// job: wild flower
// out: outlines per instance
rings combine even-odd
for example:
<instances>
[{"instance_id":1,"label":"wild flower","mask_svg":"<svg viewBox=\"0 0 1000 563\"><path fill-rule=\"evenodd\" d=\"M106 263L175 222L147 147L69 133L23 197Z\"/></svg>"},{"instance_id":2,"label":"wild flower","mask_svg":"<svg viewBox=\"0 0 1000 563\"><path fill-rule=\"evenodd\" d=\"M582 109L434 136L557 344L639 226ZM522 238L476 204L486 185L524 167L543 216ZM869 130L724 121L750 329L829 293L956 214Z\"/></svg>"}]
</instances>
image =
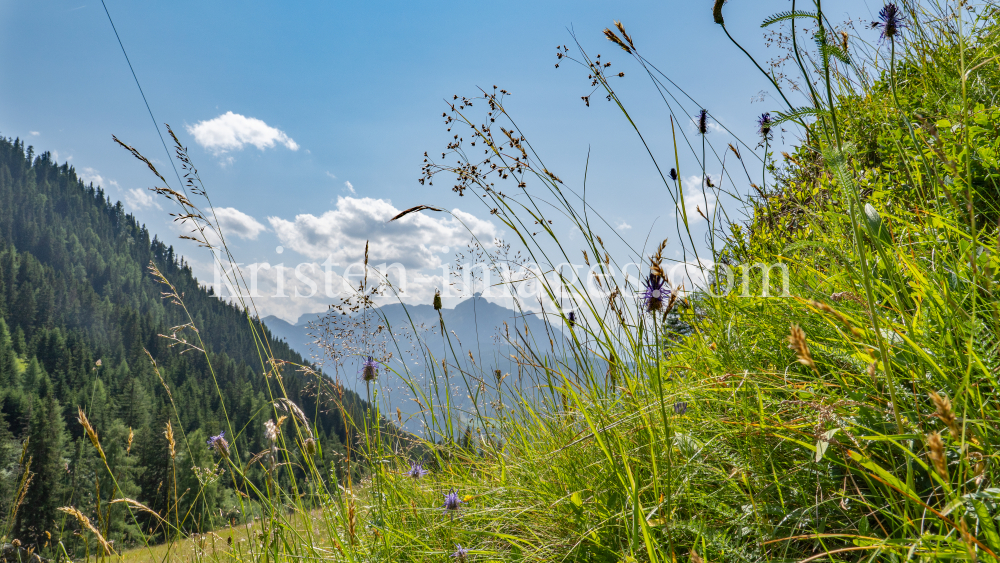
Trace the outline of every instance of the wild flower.
<instances>
[{"instance_id":1,"label":"wild flower","mask_svg":"<svg viewBox=\"0 0 1000 563\"><path fill-rule=\"evenodd\" d=\"M658 311L662 308L664 299L668 298L670 294L670 290L665 288L665 279L656 273L649 273L643 289L642 298L643 305L646 310L651 312Z\"/></svg>"},{"instance_id":2,"label":"wild flower","mask_svg":"<svg viewBox=\"0 0 1000 563\"><path fill-rule=\"evenodd\" d=\"M900 10L894 2L888 2L880 11L878 17L878 21L873 21L871 25L871 29L881 29L880 41L887 38L891 40L896 36L900 28L906 27Z\"/></svg>"},{"instance_id":3,"label":"wild flower","mask_svg":"<svg viewBox=\"0 0 1000 563\"><path fill-rule=\"evenodd\" d=\"M219 435L210 437L206 442L209 447L214 449L223 457L228 459L229 455L229 445L224 436L225 432L221 431Z\"/></svg>"},{"instance_id":4,"label":"wild flower","mask_svg":"<svg viewBox=\"0 0 1000 563\"><path fill-rule=\"evenodd\" d=\"M378 362L374 360L372 356L369 356L362 366L361 375L362 380L367 382L374 381L377 377Z\"/></svg>"},{"instance_id":5,"label":"wild flower","mask_svg":"<svg viewBox=\"0 0 1000 563\"><path fill-rule=\"evenodd\" d=\"M444 495L445 501L442 507L445 514L450 513L453 520L455 514L459 511L460 507L463 502L453 488L448 493Z\"/></svg>"},{"instance_id":6,"label":"wild flower","mask_svg":"<svg viewBox=\"0 0 1000 563\"><path fill-rule=\"evenodd\" d=\"M567 320L568 326L571 328L575 326L576 320L575 312L571 311L568 313Z\"/></svg>"},{"instance_id":7,"label":"wild flower","mask_svg":"<svg viewBox=\"0 0 1000 563\"><path fill-rule=\"evenodd\" d=\"M433 299L433 306L435 310L440 310L443 306L440 291L436 289Z\"/></svg>"},{"instance_id":8,"label":"wild flower","mask_svg":"<svg viewBox=\"0 0 1000 563\"><path fill-rule=\"evenodd\" d=\"M269 420L265 422L265 439L270 442L276 442L277 438L277 426L273 420Z\"/></svg>"},{"instance_id":9,"label":"wild flower","mask_svg":"<svg viewBox=\"0 0 1000 563\"><path fill-rule=\"evenodd\" d=\"M707 134L708 130L708 114L706 109L701 109L696 116L696 122L699 133L703 135Z\"/></svg>"},{"instance_id":10,"label":"wild flower","mask_svg":"<svg viewBox=\"0 0 1000 563\"><path fill-rule=\"evenodd\" d=\"M758 131L762 138L769 141L771 137L771 130L773 121L769 112L765 112L757 119Z\"/></svg>"},{"instance_id":11,"label":"wild flower","mask_svg":"<svg viewBox=\"0 0 1000 563\"><path fill-rule=\"evenodd\" d=\"M411 466L409 470L405 474L405 475L414 479L419 479L429 473L429 471L424 469L421 464L415 462L411 462Z\"/></svg>"},{"instance_id":12,"label":"wild flower","mask_svg":"<svg viewBox=\"0 0 1000 563\"><path fill-rule=\"evenodd\" d=\"M463 548L460 544L456 544L456 551L450 556L457 559L464 562L468 554L468 549Z\"/></svg>"},{"instance_id":13,"label":"wild flower","mask_svg":"<svg viewBox=\"0 0 1000 563\"><path fill-rule=\"evenodd\" d=\"M676 402L674 405L674 411L676 415L684 415L687 411L688 406L686 402Z\"/></svg>"},{"instance_id":14,"label":"wild flower","mask_svg":"<svg viewBox=\"0 0 1000 563\"><path fill-rule=\"evenodd\" d=\"M678 174L676 169L675 168L671 168L669 172L669 175L672 181L677 181L678 177Z\"/></svg>"}]
</instances>

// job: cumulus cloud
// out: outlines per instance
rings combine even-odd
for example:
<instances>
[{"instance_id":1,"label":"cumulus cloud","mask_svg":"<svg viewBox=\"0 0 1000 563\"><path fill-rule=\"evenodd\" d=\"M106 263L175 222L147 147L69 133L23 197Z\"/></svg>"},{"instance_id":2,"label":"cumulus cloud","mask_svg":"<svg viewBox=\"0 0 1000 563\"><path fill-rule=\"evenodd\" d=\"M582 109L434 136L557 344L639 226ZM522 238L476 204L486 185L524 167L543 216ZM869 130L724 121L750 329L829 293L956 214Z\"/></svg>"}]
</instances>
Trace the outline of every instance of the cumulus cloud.
<instances>
[{"instance_id":1,"label":"cumulus cloud","mask_svg":"<svg viewBox=\"0 0 1000 563\"><path fill-rule=\"evenodd\" d=\"M39 136L40 134L40 132L36 131L30 131L30 134L33 136Z\"/></svg>"},{"instance_id":2,"label":"cumulus cloud","mask_svg":"<svg viewBox=\"0 0 1000 563\"><path fill-rule=\"evenodd\" d=\"M624 220L619 223L616 226L617 229L622 231L632 229L632 226L625 221Z\"/></svg>"},{"instance_id":3,"label":"cumulus cloud","mask_svg":"<svg viewBox=\"0 0 1000 563\"><path fill-rule=\"evenodd\" d=\"M257 221L255 218L232 207L216 207L214 210L215 216L218 221L223 234L228 237L235 236L244 239L255 240L260 233L267 230L266 226Z\"/></svg>"},{"instance_id":4,"label":"cumulus cloud","mask_svg":"<svg viewBox=\"0 0 1000 563\"><path fill-rule=\"evenodd\" d=\"M328 171L326 171L325 174L332 179L337 179L336 175Z\"/></svg>"},{"instance_id":5,"label":"cumulus cloud","mask_svg":"<svg viewBox=\"0 0 1000 563\"><path fill-rule=\"evenodd\" d=\"M391 223L387 221L401 211L384 199L338 197L336 208L317 216L310 214L298 215L291 221L278 217L269 217L268 221L283 245L307 257L322 261L330 259L342 265L363 259L366 240L370 245L369 253L373 262L399 263L408 268L439 268L442 262L437 253L444 252L444 248L466 245L474 233L481 241L492 241L497 233L495 225L455 208L451 215L415 213Z\"/></svg>"},{"instance_id":6,"label":"cumulus cloud","mask_svg":"<svg viewBox=\"0 0 1000 563\"><path fill-rule=\"evenodd\" d=\"M362 272L361 268L332 267L321 262L235 264L222 261L212 264L192 258L189 262L200 279L213 288L219 297L228 301L237 301L236 295L241 294L244 299L251 298L260 316L274 315L293 324L303 314L315 313L327 310L330 303L355 293ZM395 303L399 298L407 302L424 303L431 301L435 288L448 287L443 273L406 270L390 267L383 269L373 264L370 279L387 276L394 290L374 298L377 304ZM237 287L237 278L247 285Z\"/></svg>"},{"instance_id":7,"label":"cumulus cloud","mask_svg":"<svg viewBox=\"0 0 1000 563\"><path fill-rule=\"evenodd\" d=\"M705 220L698 211L700 209L705 216L711 218L716 205L716 197L713 189L705 186L705 194L702 193L702 178L699 176L692 176L685 179L684 186L684 204L686 209L688 221L694 223ZM680 211L680 201L677 202L677 210Z\"/></svg>"},{"instance_id":8,"label":"cumulus cloud","mask_svg":"<svg viewBox=\"0 0 1000 563\"><path fill-rule=\"evenodd\" d=\"M158 209L163 209L150 191L137 188L134 188L126 191L125 196L125 200L129 207L138 210L154 207Z\"/></svg>"},{"instance_id":9,"label":"cumulus cloud","mask_svg":"<svg viewBox=\"0 0 1000 563\"><path fill-rule=\"evenodd\" d=\"M86 167L78 172L78 177L82 180L85 185L93 184L98 187L103 186L107 187L111 186L118 187L117 181L105 179L96 169L90 167ZM53 157L56 157L55 152Z\"/></svg>"},{"instance_id":10,"label":"cumulus cloud","mask_svg":"<svg viewBox=\"0 0 1000 563\"><path fill-rule=\"evenodd\" d=\"M194 137L196 142L214 154L218 155L226 152L243 149L247 145L252 145L261 150L280 144L293 151L298 150L299 145L284 132L268 125L262 120L237 114L230 111L213 119L199 122L192 126L187 126L187 131Z\"/></svg>"},{"instance_id":11,"label":"cumulus cloud","mask_svg":"<svg viewBox=\"0 0 1000 563\"><path fill-rule=\"evenodd\" d=\"M345 189L351 193L352 195L356 195L356 191L351 182L347 181L344 182Z\"/></svg>"}]
</instances>

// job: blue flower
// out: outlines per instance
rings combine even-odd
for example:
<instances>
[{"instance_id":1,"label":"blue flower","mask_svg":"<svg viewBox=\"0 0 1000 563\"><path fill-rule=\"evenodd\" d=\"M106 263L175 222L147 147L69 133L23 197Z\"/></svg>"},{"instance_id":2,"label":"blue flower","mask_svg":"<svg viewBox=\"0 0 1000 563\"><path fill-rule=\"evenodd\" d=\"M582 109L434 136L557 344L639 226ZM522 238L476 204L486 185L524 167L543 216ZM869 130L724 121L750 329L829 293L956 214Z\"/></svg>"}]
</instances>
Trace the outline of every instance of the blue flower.
<instances>
[{"instance_id":1,"label":"blue flower","mask_svg":"<svg viewBox=\"0 0 1000 563\"><path fill-rule=\"evenodd\" d=\"M377 376L377 370L380 364L372 358L374 357L369 356L362 366L361 375L362 380L369 382L375 380Z\"/></svg>"},{"instance_id":2,"label":"blue flower","mask_svg":"<svg viewBox=\"0 0 1000 563\"><path fill-rule=\"evenodd\" d=\"M676 415L684 415L687 411L688 406L686 402L676 402L674 405L674 410Z\"/></svg>"},{"instance_id":3,"label":"blue flower","mask_svg":"<svg viewBox=\"0 0 1000 563\"><path fill-rule=\"evenodd\" d=\"M642 297L644 308L648 311L657 311L661 309L665 299L669 298L670 294L670 290L665 288L665 280L660 276L651 272L648 276L643 289Z\"/></svg>"},{"instance_id":4,"label":"blue flower","mask_svg":"<svg viewBox=\"0 0 1000 563\"><path fill-rule=\"evenodd\" d=\"M450 556L456 558L460 561L465 561L468 554L468 550L464 548L459 544L456 544L456 551Z\"/></svg>"},{"instance_id":5,"label":"blue flower","mask_svg":"<svg viewBox=\"0 0 1000 563\"><path fill-rule=\"evenodd\" d=\"M422 464L411 462L410 470L404 474L415 479L419 479L430 472L422 468Z\"/></svg>"},{"instance_id":6,"label":"blue flower","mask_svg":"<svg viewBox=\"0 0 1000 563\"><path fill-rule=\"evenodd\" d=\"M769 112L765 112L757 119L758 131L762 138L769 140L771 137L771 129L773 121Z\"/></svg>"},{"instance_id":7,"label":"blue flower","mask_svg":"<svg viewBox=\"0 0 1000 563\"><path fill-rule=\"evenodd\" d=\"M458 512L462 503L463 503L453 488L450 492L444 495L445 501L442 508L445 513L451 513L452 518L454 518L454 514Z\"/></svg>"},{"instance_id":8,"label":"blue flower","mask_svg":"<svg viewBox=\"0 0 1000 563\"><path fill-rule=\"evenodd\" d=\"M229 457L229 445L224 436L225 432L221 431L219 435L210 437L206 442L209 447L215 449L222 457L227 458Z\"/></svg>"},{"instance_id":9,"label":"blue flower","mask_svg":"<svg viewBox=\"0 0 1000 563\"><path fill-rule=\"evenodd\" d=\"M872 22L871 27L881 29L880 41L888 38L892 40L900 28L906 27L901 11L893 1L885 5L879 12L879 20Z\"/></svg>"}]
</instances>

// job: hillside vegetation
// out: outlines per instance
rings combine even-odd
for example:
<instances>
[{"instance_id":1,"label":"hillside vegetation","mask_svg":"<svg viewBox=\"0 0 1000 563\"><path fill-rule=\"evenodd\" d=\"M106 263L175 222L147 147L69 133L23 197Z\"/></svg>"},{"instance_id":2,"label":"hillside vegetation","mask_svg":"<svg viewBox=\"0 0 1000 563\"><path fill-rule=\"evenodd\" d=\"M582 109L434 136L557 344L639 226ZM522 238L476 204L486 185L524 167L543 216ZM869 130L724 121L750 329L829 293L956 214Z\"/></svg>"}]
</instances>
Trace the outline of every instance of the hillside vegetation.
<instances>
[{"instance_id":1,"label":"hillside vegetation","mask_svg":"<svg viewBox=\"0 0 1000 563\"><path fill-rule=\"evenodd\" d=\"M53 162L49 153L37 155L19 140L0 140L0 538L51 556L83 556L89 548L85 528L75 516L57 509L71 506L88 518L117 549L161 541L171 532L204 532L222 525L242 507L232 486L232 474L218 471L205 439L224 430L233 451L260 451L265 440L261 410L270 410L275 391L264 375L259 349L263 344L277 362L270 376L283 373L284 395L312 413L317 439L328 463L333 463L348 437L339 401L360 416L365 404L353 393L317 400L320 376L298 371L304 360L258 325L257 335L249 329L247 312L221 301L203 289L173 249L154 237L99 187L83 186L72 167ZM98 432L103 450L96 451L81 424L80 410ZM127 506L126 497L159 514L176 513L170 531L159 516ZM264 470L250 467L245 478L260 481ZM182 296L186 309L174 304L163 292ZM163 436L169 422L175 435L173 445Z\"/></svg>"},{"instance_id":2,"label":"hillside vegetation","mask_svg":"<svg viewBox=\"0 0 1000 563\"><path fill-rule=\"evenodd\" d=\"M710 284L685 295L665 274L664 245L643 251L649 257L641 288L613 285L597 296L578 279L539 279L572 338L571 349L554 357L544 335L513 334L517 374L475 365L450 349L419 348L428 370L418 383L411 374L387 371L373 359L362 374L375 405L382 385L410 384L432 416L416 449L389 436L377 413L345 413L345 423L361 432L345 453L371 465L362 481L350 470L334 479L300 430L293 434L279 412L264 411L253 421L268 428L263 440L239 449L213 441L215 470L240 475L258 459L263 479L232 481L239 503L259 509L259 519L231 518L244 541L203 548L195 559L249 561L560 561L603 562L1000 560L997 372L1000 368L998 153L1000 149L1000 26L993 2L888 3L870 28L833 28L817 0L765 20L765 25L783 26L784 76L769 75L775 108L758 121L760 137L727 149L727 179L736 182L749 219L734 220L737 206L699 210L713 226L706 245L693 236L678 153L648 155L663 177L662 191L679 204L677 236L689 258L709 259ZM463 129L438 160L428 155L422 180L479 200L539 264L557 264L580 255L600 273L629 259L610 254L599 234L612 231L581 198L582 190L563 183L507 112L505 91L495 89L473 99L455 97L445 126ZM606 60L563 47L557 59L567 68L581 68L598 93L628 118L622 124L644 135L615 91ZM621 23L604 33L666 99L671 87ZM453 382L474 397L473 427L462 429L449 423ZM750 271L747 291L725 292L730 276L758 263L787 269L787 296L777 278ZM776 158L770 143L782 127L801 136L797 146ZM549 220L580 229L584 248L559 240ZM192 201L163 189L199 225L209 224ZM731 39L723 0L710 13L724 38ZM702 148L710 143L708 111L695 117ZM372 287L361 285L355 307L371 310ZM167 507L165 527L179 539L174 507ZM678 137L695 111L673 114ZM99 522L82 536L95 545L103 531ZM247 373L246 385L258 385L262 375ZM101 444L114 432L101 424ZM127 458L108 467L126 472ZM700 189L723 192L706 180Z\"/></svg>"}]
</instances>

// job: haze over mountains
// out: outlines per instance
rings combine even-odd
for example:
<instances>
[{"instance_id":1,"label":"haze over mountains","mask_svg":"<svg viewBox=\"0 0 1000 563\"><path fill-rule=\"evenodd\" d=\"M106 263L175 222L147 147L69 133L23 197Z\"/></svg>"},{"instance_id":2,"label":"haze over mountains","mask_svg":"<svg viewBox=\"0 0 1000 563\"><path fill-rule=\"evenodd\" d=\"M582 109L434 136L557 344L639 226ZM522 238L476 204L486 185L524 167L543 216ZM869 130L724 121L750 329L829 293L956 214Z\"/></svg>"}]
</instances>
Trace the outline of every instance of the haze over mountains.
<instances>
[{"instance_id":1,"label":"haze over mountains","mask_svg":"<svg viewBox=\"0 0 1000 563\"><path fill-rule=\"evenodd\" d=\"M451 309L446 308L441 310L447 331L453 334L464 351L471 351L475 357L490 359L509 346L507 338L515 339L514 330L519 331L523 336L525 325L535 338L551 333L553 338L559 332L535 314L518 312L489 301L478 294L462 302ZM435 349L440 349L441 339L438 314L431 305L404 305L396 303L379 307L374 313L386 321L393 332L404 331L419 334L422 340ZM322 351L316 344L316 337L311 334L310 323L318 322L329 313L323 312L301 316L294 325L272 315L262 319L275 336L286 341L290 347L305 357L321 360Z\"/></svg>"},{"instance_id":2,"label":"haze over mountains","mask_svg":"<svg viewBox=\"0 0 1000 563\"><path fill-rule=\"evenodd\" d=\"M563 337L560 329L545 321L537 314L519 312L488 301L478 294L452 307L441 310L448 339L442 340L438 312L430 305L389 304L370 311L373 326L382 325L386 328L371 345L374 349L382 345L393 356L385 365L396 373L383 370L379 388L383 390L383 408L391 412L398 408L406 415L415 415L419 410L413 393L397 374L404 374L413 381L428 385L427 361L439 364L444 357L451 366L459 365L467 372L476 376L493 373L499 369L503 373L517 373L517 363L512 356L516 351L512 343L524 344L526 340L536 349L559 347ZM364 396L366 388L356 375L360 372L361 355L348 355L339 365L331 361L317 341L322 331L318 330L328 312L300 316L294 325L273 315L263 319L272 334L303 356L323 365L324 371ZM451 399L462 411L471 412L473 407L469 389L456 378L451 385ZM411 431L420 431L415 417L404 425ZM344 342L334 342L334 346L341 346Z\"/></svg>"}]
</instances>

